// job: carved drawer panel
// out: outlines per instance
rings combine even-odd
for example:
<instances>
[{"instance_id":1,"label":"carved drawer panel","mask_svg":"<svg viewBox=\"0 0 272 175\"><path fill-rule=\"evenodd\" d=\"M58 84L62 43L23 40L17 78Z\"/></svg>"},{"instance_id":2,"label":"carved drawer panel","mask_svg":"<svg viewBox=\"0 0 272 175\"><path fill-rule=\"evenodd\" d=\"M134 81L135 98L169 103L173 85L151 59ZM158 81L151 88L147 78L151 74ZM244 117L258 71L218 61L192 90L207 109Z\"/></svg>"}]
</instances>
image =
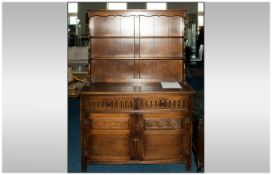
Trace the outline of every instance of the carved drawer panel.
<instances>
[{"instance_id":1,"label":"carved drawer panel","mask_svg":"<svg viewBox=\"0 0 272 175\"><path fill-rule=\"evenodd\" d=\"M133 110L152 109L171 109L182 110L186 110L188 109L187 105L187 101L186 98L178 96L168 97L162 97L155 95L157 96L139 97L129 97L109 96L88 98L84 100L84 105L86 110L98 111L113 110Z\"/></svg>"},{"instance_id":2,"label":"carved drawer panel","mask_svg":"<svg viewBox=\"0 0 272 175\"><path fill-rule=\"evenodd\" d=\"M185 99L181 97L163 97L159 97L155 96L157 97L139 98L137 101L136 108L143 109L187 109L187 104Z\"/></svg>"},{"instance_id":3,"label":"carved drawer panel","mask_svg":"<svg viewBox=\"0 0 272 175\"><path fill-rule=\"evenodd\" d=\"M134 109L134 99L130 97L103 97L99 98L89 98L85 100L85 108L93 111L112 110L130 110Z\"/></svg>"},{"instance_id":4,"label":"carved drawer panel","mask_svg":"<svg viewBox=\"0 0 272 175\"><path fill-rule=\"evenodd\" d=\"M128 130L129 128L129 123L130 117L129 119L129 114L109 113L111 114L103 113L96 114L94 114L96 113L90 115L91 125L91 129L99 130L108 129L113 129Z\"/></svg>"}]
</instances>

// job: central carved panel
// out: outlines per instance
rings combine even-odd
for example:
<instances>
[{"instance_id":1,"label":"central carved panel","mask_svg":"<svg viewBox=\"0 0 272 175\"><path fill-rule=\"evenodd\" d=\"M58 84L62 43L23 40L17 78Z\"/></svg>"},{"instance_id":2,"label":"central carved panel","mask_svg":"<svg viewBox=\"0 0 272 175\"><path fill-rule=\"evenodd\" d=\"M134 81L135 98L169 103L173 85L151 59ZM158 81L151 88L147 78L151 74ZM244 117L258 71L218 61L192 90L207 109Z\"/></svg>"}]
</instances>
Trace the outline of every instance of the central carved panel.
<instances>
[{"instance_id":1,"label":"central carved panel","mask_svg":"<svg viewBox=\"0 0 272 175\"><path fill-rule=\"evenodd\" d=\"M182 122L181 118L177 118L173 119L146 119L144 123L145 123L145 129L177 129L181 128L182 124Z\"/></svg>"}]
</instances>

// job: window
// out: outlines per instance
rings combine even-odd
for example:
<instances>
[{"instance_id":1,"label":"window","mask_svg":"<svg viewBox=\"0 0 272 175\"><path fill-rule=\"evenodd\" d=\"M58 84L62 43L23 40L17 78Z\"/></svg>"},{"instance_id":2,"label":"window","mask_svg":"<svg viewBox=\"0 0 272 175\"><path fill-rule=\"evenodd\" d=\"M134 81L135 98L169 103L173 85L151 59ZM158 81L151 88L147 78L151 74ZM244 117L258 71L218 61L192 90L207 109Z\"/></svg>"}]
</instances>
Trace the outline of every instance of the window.
<instances>
[{"instance_id":1,"label":"window","mask_svg":"<svg viewBox=\"0 0 272 175\"><path fill-rule=\"evenodd\" d=\"M78 9L78 3L68 3L68 24L71 25L77 25L78 23L77 15Z\"/></svg>"},{"instance_id":2,"label":"window","mask_svg":"<svg viewBox=\"0 0 272 175\"><path fill-rule=\"evenodd\" d=\"M76 3L68 3L68 13L77 13L78 9L78 4Z\"/></svg>"},{"instance_id":3,"label":"window","mask_svg":"<svg viewBox=\"0 0 272 175\"><path fill-rule=\"evenodd\" d=\"M202 16L198 16L198 26L204 26L204 17Z\"/></svg>"},{"instance_id":4,"label":"window","mask_svg":"<svg viewBox=\"0 0 272 175\"><path fill-rule=\"evenodd\" d=\"M78 21L77 16L70 16L69 19L69 24L72 25L77 25Z\"/></svg>"},{"instance_id":5,"label":"window","mask_svg":"<svg viewBox=\"0 0 272 175\"><path fill-rule=\"evenodd\" d=\"M123 10L127 9L127 3L107 3L107 9L110 10Z\"/></svg>"},{"instance_id":6,"label":"window","mask_svg":"<svg viewBox=\"0 0 272 175\"><path fill-rule=\"evenodd\" d=\"M165 3L147 3L147 9L150 10L166 10L167 8L167 4Z\"/></svg>"},{"instance_id":7,"label":"window","mask_svg":"<svg viewBox=\"0 0 272 175\"><path fill-rule=\"evenodd\" d=\"M204 12L204 3L198 3L198 12Z\"/></svg>"},{"instance_id":8,"label":"window","mask_svg":"<svg viewBox=\"0 0 272 175\"><path fill-rule=\"evenodd\" d=\"M199 31L201 26L202 28L204 25L204 3L198 3L198 29Z\"/></svg>"}]
</instances>

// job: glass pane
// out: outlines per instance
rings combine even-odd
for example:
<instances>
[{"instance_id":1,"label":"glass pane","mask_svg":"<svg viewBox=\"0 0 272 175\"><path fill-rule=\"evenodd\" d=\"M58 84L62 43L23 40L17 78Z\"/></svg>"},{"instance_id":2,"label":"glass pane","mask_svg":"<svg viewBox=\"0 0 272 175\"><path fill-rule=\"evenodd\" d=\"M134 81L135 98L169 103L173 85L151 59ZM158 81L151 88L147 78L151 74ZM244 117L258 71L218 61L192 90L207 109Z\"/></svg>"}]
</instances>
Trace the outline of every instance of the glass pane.
<instances>
[{"instance_id":1,"label":"glass pane","mask_svg":"<svg viewBox=\"0 0 272 175\"><path fill-rule=\"evenodd\" d=\"M77 23L77 16L70 16L69 19L69 24L72 25L76 25Z\"/></svg>"},{"instance_id":2,"label":"glass pane","mask_svg":"<svg viewBox=\"0 0 272 175\"><path fill-rule=\"evenodd\" d=\"M204 16L198 16L198 26L204 26Z\"/></svg>"},{"instance_id":3,"label":"glass pane","mask_svg":"<svg viewBox=\"0 0 272 175\"><path fill-rule=\"evenodd\" d=\"M204 3L198 3L198 12L204 12Z\"/></svg>"},{"instance_id":4,"label":"glass pane","mask_svg":"<svg viewBox=\"0 0 272 175\"><path fill-rule=\"evenodd\" d=\"M110 10L123 10L127 9L127 3L107 3L107 9Z\"/></svg>"},{"instance_id":5,"label":"glass pane","mask_svg":"<svg viewBox=\"0 0 272 175\"><path fill-rule=\"evenodd\" d=\"M165 3L147 3L147 9L150 10L166 10L167 8L167 4Z\"/></svg>"},{"instance_id":6,"label":"glass pane","mask_svg":"<svg viewBox=\"0 0 272 175\"><path fill-rule=\"evenodd\" d=\"M77 13L78 9L78 4L76 3L68 3L68 13Z\"/></svg>"}]
</instances>

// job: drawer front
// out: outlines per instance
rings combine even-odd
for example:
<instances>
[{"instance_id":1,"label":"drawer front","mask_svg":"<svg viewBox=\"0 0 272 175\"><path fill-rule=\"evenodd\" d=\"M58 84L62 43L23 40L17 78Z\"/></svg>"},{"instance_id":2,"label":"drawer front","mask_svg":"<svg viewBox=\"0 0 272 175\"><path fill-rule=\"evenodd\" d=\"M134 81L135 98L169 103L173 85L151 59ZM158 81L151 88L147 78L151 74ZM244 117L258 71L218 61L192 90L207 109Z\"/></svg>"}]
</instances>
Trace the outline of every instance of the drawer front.
<instances>
[{"instance_id":1,"label":"drawer front","mask_svg":"<svg viewBox=\"0 0 272 175\"><path fill-rule=\"evenodd\" d=\"M187 108L187 102L186 98L178 96L166 97L168 96L148 96L150 97L145 97L141 98L141 97L136 99L137 103L136 105L136 109L173 109L186 110Z\"/></svg>"},{"instance_id":2,"label":"drawer front","mask_svg":"<svg viewBox=\"0 0 272 175\"><path fill-rule=\"evenodd\" d=\"M159 96L156 95L152 96L127 97L123 96L113 96L95 97L91 97L85 98L83 102L85 110L90 111L98 111L125 110L153 110L162 109L183 110L188 110L188 101L186 97L180 96Z\"/></svg>"},{"instance_id":3,"label":"drawer front","mask_svg":"<svg viewBox=\"0 0 272 175\"><path fill-rule=\"evenodd\" d=\"M133 110L135 105L134 106L134 101L133 97L129 97L111 96L106 96L104 97L96 97L86 98L83 103L86 110L91 111L99 111L116 110Z\"/></svg>"}]
</instances>

